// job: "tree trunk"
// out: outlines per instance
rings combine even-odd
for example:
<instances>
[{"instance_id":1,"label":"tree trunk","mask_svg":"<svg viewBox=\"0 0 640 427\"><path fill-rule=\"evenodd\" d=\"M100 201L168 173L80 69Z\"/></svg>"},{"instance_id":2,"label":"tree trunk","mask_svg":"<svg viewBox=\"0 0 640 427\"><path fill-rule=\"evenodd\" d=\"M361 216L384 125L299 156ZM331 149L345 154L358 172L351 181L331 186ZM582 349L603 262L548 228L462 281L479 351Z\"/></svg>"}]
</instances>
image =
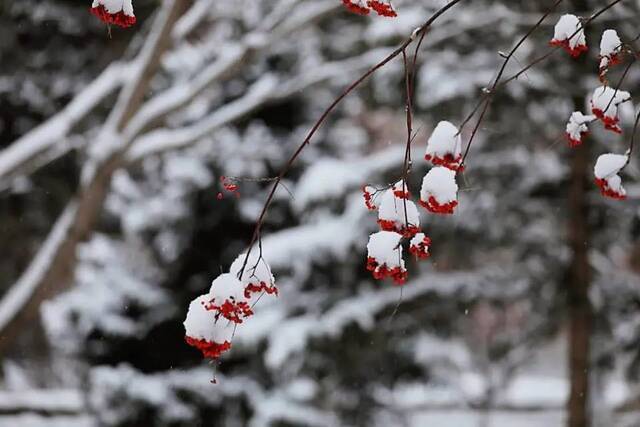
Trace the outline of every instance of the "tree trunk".
<instances>
[{"instance_id":1,"label":"tree trunk","mask_svg":"<svg viewBox=\"0 0 640 427\"><path fill-rule=\"evenodd\" d=\"M7 352L12 341L33 321L37 319L41 303L65 290L72 284L76 263L76 251L79 244L89 239L97 225L109 190L114 172L123 165L128 146L117 147L103 160L98 161L92 174L84 174L85 170L91 170L91 165L83 167L83 175L89 178L80 190L76 198L68 204L67 208L50 234L62 234L62 239L55 243L55 250L49 259L36 257L36 266L31 266L23 275L23 279L29 282L29 286L24 286L25 298L22 294L6 303L15 307L4 307L10 315L0 319L0 359ZM186 10L192 0L165 0L154 22L143 48L136 61L140 61L140 67L135 75L123 88L105 126L108 130L110 120L116 124L107 136L112 146L116 138L122 138L121 134L134 112L139 109L150 82L160 65L162 54L169 48L171 30L179 18ZM1 308L6 299L0 301Z\"/></svg>"},{"instance_id":2,"label":"tree trunk","mask_svg":"<svg viewBox=\"0 0 640 427\"><path fill-rule=\"evenodd\" d=\"M589 290L591 277L588 256L590 234L588 220L589 214L588 195L589 191L590 152L588 143L572 149L570 181L568 198L569 204L569 220L568 237L572 255L571 263L569 267L567 285L567 297L569 324L568 338L570 393L568 404L568 427L587 427L591 424L589 403L590 349L593 317L592 308L589 298ZM572 6L576 12L589 10L588 0L572 0ZM574 111L582 111L584 107L584 98L578 96L573 99ZM588 65L583 63L581 68L587 69Z\"/></svg>"},{"instance_id":3,"label":"tree trunk","mask_svg":"<svg viewBox=\"0 0 640 427\"><path fill-rule=\"evenodd\" d=\"M570 396L568 404L568 427L588 427L590 423L589 408L590 346L592 327L592 309L589 297L590 275L590 267L588 257L589 242L588 207L588 195L589 189L587 177L590 167L590 155L587 143L572 150L570 183L569 188L569 243L573 253L571 263L569 267L567 284L568 288L567 293L569 324L569 358ZM581 110L583 103L581 98L575 101L576 110Z\"/></svg>"}]
</instances>

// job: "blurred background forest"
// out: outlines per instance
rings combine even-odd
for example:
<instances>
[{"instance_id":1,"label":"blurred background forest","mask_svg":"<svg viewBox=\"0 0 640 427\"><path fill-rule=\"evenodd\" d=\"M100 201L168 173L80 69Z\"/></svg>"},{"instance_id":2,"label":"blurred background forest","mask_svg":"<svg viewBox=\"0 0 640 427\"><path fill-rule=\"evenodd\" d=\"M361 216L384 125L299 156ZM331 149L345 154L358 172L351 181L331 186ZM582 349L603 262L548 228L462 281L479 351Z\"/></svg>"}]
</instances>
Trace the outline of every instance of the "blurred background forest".
<instances>
[{"instance_id":1,"label":"blurred background forest","mask_svg":"<svg viewBox=\"0 0 640 427\"><path fill-rule=\"evenodd\" d=\"M362 201L361 185L393 183L402 167L405 136L404 77L401 57L384 68L340 105L287 178L265 222L264 250L276 276L281 295L261 301L259 311L236 335L233 350L223 357L213 386L214 368L184 342L183 322L188 304L246 247L270 184L261 179L275 176L323 110L350 82L386 55L445 2L441 0L397 0L398 19L348 14L338 0L135 0L138 25L126 30L108 28L88 13L88 0L4 0L0 1L0 421L0 426L456 426L576 426L640 426L640 163L636 154L626 172L627 201L603 200L592 181L592 166L599 153L625 151L633 122L634 105L624 104L625 139L596 130L583 147L571 151L563 137L570 112L583 109L597 81L597 47L603 28L615 28L626 41L638 36L640 1L624 0L588 27L589 57L574 61L561 53L531 70L499 94L471 152L461 184L460 206L453 217L423 216L424 231L433 239L431 260L407 265L412 273L401 298L399 288L373 280L365 268L367 235L378 227ZM424 42L416 78L413 192L429 167L422 159L427 138L439 120L463 121L513 44L553 2L476 0L464 2L437 21ZM509 75L546 50L560 12L588 16L604 3L596 0L566 0L515 56ZM219 201L220 176L242 177L238 198L228 195ZM632 67L623 89L638 94L640 67Z\"/></svg>"}]
</instances>

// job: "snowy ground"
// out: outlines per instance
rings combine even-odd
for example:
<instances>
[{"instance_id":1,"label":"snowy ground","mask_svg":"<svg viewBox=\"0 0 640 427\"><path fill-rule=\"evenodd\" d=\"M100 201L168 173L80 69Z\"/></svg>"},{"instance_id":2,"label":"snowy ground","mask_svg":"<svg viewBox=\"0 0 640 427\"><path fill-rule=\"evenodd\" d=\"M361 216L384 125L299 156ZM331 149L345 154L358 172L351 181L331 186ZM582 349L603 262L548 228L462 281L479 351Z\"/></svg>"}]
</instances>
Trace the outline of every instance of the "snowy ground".
<instances>
[{"instance_id":1,"label":"snowy ground","mask_svg":"<svg viewBox=\"0 0 640 427\"><path fill-rule=\"evenodd\" d=\"M565 415L563 411L535 412L525 412L498 411L487 413L482 413L477 411L453 410L444 410L442 411L430 411L418 414L410 418L408 427L422 427L426 426L443 427L560 427L564 425ZM89 416L70 416L50 417L34 415L19 415L17 416L0 416L0 427L95 427L96 425ZM616 420L615 427L631 427L635 425L631 421L625 422L626 417L622 416Z\"/></svg>"}]
</instances>

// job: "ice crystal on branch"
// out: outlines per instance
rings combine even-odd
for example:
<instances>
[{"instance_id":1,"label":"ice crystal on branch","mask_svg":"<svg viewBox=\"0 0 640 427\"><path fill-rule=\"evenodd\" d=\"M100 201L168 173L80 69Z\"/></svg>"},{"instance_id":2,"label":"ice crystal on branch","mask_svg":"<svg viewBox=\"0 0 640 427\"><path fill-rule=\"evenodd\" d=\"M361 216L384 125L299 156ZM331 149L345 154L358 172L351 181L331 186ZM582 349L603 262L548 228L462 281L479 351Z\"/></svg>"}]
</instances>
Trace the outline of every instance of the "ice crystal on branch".
<instances>
[{"instance_id":1,"label":"ice crystal on branch","mask_svg":"<svg viewBox=\"0 0 640 427\"><path fill-rule=\"evenodd\" d=\"M393 279L396 284L400 285L405 283L408 275L402 255L403 248L401 247L402 236L398 233L387 231L381 231L371 235L367 247L368 252L367 269L372 272L374 278L380 280L388 277Z\"/></svg>"},{"instance_id":2,"label":"ice crystal on branch","mask_svg":"<svg viewBox=\"0 0 640 427\"><path fill-rule=\"evenodd\" d=\"M569 142L569 147L575 147L581 145L585 136L589 133L589 129L587 125L597 119L595 115L585 115L577 111L572 113L569 121L566 127L566 136Z\"/></svg>"},{"instance_id":3,"label":"ice crystal on branch","mask_svg":"<svg viewBox=\"0 0 640 427\"><path fill-rule=\"evenodd\" d=\"M132 0L94 0L92 4L91 11L93 14L106 23L116 25L124 28L132 26L136 23L136 18L133 9Z\"/></svg>"},{"instance_id":4,"label":"ice crystal on branch","mask_svg":"<svg viewBox=\"0 0 640 427\"><path fill-rule=\"evenodd\" d=\"M578 57L584 52L588 51L584 30L580 21L579 18L571 14L564 14L559 20L555 26L553 39L549 42L553 46L558 46L563 48L574 58Z\"/></svg>"},{"instance_id":5,"label":"ice crystal on branch","mask_svg":"<svg viewBox=\"0 0 640 427\"><path fill-rule=\"evenodd\" d=\"M625 167L629 160L628 156L608 153L601 155L598 159L594 168L594 172L596 184L600 187L601 193L603 196L619 200L626 200L626 192L622 185L622 181L618 173Z\"/></svg>"},{"instance_id":6,"label":"ice crystal on branch","mask_svg":"<svg viewBox=\"0 0 640 427\"><path fill-rule=\"evenodd\" d=\"M443 166L453 170L458 171L462 169L461 163L462 159L461 150L462 140L458 130L453 124L447 121L441 121L436 127L427 142L425 160L430 161L435 165Z\"/></svg>"},{"instance_id":7,"label":"ice crystal on branch","mask_svg":"<svg viewBox=\"0 0 640 427\"><path fill-rule=\"evenodd\" d=\"M431 169L425 176L422 183L420 204L429 211L433 213L446 214L452 214L455 208L458 204L457 198L458 186L456 182L456 172L442 166L438 166Z\"/></svg>"},{"instance_id":8,"label":"ice crystal on branch","mask_svg":"<svg viewBox=\"0 0 640 427\"><path fill-rule=\"evenodd\" d=\"M591 102L592 113L604 124L605 128L616 133L622 133L622 130L619 125L618 106L622 103L631 99L631 96L629 92L618 90L605 86L601 86L595 90Z\"/></svg>"}]
</instances>

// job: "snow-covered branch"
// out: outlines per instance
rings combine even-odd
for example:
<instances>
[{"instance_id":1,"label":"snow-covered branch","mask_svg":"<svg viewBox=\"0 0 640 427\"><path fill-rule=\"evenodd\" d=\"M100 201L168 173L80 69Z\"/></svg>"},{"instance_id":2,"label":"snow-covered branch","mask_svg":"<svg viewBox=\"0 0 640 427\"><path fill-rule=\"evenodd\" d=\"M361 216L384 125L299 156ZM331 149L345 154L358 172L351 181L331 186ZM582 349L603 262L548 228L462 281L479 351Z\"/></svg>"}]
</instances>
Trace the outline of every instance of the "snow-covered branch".
<instances>
[{"instance_id":1,"label":"snow-covered branch","mask_svg":"<svg viewBox=\"0 0 640 427\"><path fill-rule=\"evenodd\" d=\"M150 77L158 66L163 51L168 47L171 31L186 6L186 0L165 0L140 55L136 61L132 75L136 77L127 82L121 92L117 104L106 123L97 144L100 151L105 157L99 159L95 158L83 168L84 185L77 200L72 202L57 222L47 242L14 287L11 288L0 303L0 335L4 337L0 342L0 352L9 342L11 337L20 330L19 323L22 318L36 315L41 302L48 296L48 292L54 292L71 281L75 265L76 248L79 243L87 238L94 229L111 182L111 176L118 166L120 157L118 139L113 138L114 133L126 126L128 119L139 106Z\"/></svg>"},{"instance_id":2,"label":"snow-covered branch","mask_svg":"<svg viewBox=\"0 0 640 427\"><path fill-rule=\"evenodd\" d=\"M0 414L36 413L46 415L73 415L85 412L85 405L80 391L72 389L43 389L41 390L9 391L0 391Z\"/></svg>"},{"instance_id":3,"label":"snow-covered branch","mask_svg":"<svg viewBox=\"0 0 640 427\"><path fill-rule=\"evenodd\" d=\"M249 87L245 94L236 100L222 106L199 122L183 128L153 131L143 135L135 141L128 153L128 160L134 162L148 156L172 150L181 149L191 145L215 130L238 120L270 102L283 100L316 84L340 77L347 73L357 72L371 66L385 53L381 50L376 50L352 59L324 64L316 69L300 75L286 82L280 82L275 75L265 75Z\"/></svg>"},{"instance_id":4,"label":"snow-covered branch","mask_svg":"<svg viewBox=\"0 0 640 427\"><path fill-rule=\"evenodd\" d=\"M186 82L180 83L169 88L146 102L137 114L130 121L129 125L124 132L125 140L130 141L140 135L144 130L170 113L182 107L197 97L205 89L213 84L230 78L252 55L269 48L269 46L283 39L299 29L312 24L338 7L332 4L321 4L310 8L301 8L307 11L303 16L294 15L289 19L285 20L275 28L268 28L269 33L260 28L253 31L244 36L241 42L235 45L225 46L217 60L206 67L193 78Z\"/></svg>"},{"instance_id":5,"label":"snow-covered branch","mask_svg":"<svg viewBox=\"0 0 640 427\"><path fill-rule=\"evenodd\" d=\"M129 64L117 62L110 65L94 80L83 89L75 95L74 99L57 114L24 135L0 152L0 191L9 185L12 178L18 175L28 174L53 160L62 156L74 147L69 144L62 144L78 124L84 119L111 94L135 77L134 70L135 64ZM205 17L211 2L203 0L196 2L177 24L172 34L175 43L188 35Z\"/></svg>"},{"instance_id":6,"label":"snow-covered branch","mask_svg":"<svg viewBox=\"0 0 640 427\"><path fill-rule=\"evenodd\" d=\"M60 253L62 246L70 233L78 206L72 202L61 215L30 265L17 282L9 289L0 302L0 329L3 333L0 337L0 349L4 341L14 338L6 335L12 330L11 325L25 310L25 308L38 292L48 272L52 267L53 262ZM38 314L33 312L28 314L32 317Z\"/></svg>"},{"instance_id":7,"label":"snow-covered branch","mask_svg":"<svg viewBox=\"0 0 640 427\"><path fill-rule=\"evenodd\" d=\"M39 157L44 155L68 136L70 131L108 96L123 84L130 71L130 65L116 63L111 65L97 78L84 89L78 93L74 99L60 112L14 142L4 150L0 151L0 188L5 187L10 179L18 174L28 173L30 168L37 167Z\"/></svg>"}]
</instances>

